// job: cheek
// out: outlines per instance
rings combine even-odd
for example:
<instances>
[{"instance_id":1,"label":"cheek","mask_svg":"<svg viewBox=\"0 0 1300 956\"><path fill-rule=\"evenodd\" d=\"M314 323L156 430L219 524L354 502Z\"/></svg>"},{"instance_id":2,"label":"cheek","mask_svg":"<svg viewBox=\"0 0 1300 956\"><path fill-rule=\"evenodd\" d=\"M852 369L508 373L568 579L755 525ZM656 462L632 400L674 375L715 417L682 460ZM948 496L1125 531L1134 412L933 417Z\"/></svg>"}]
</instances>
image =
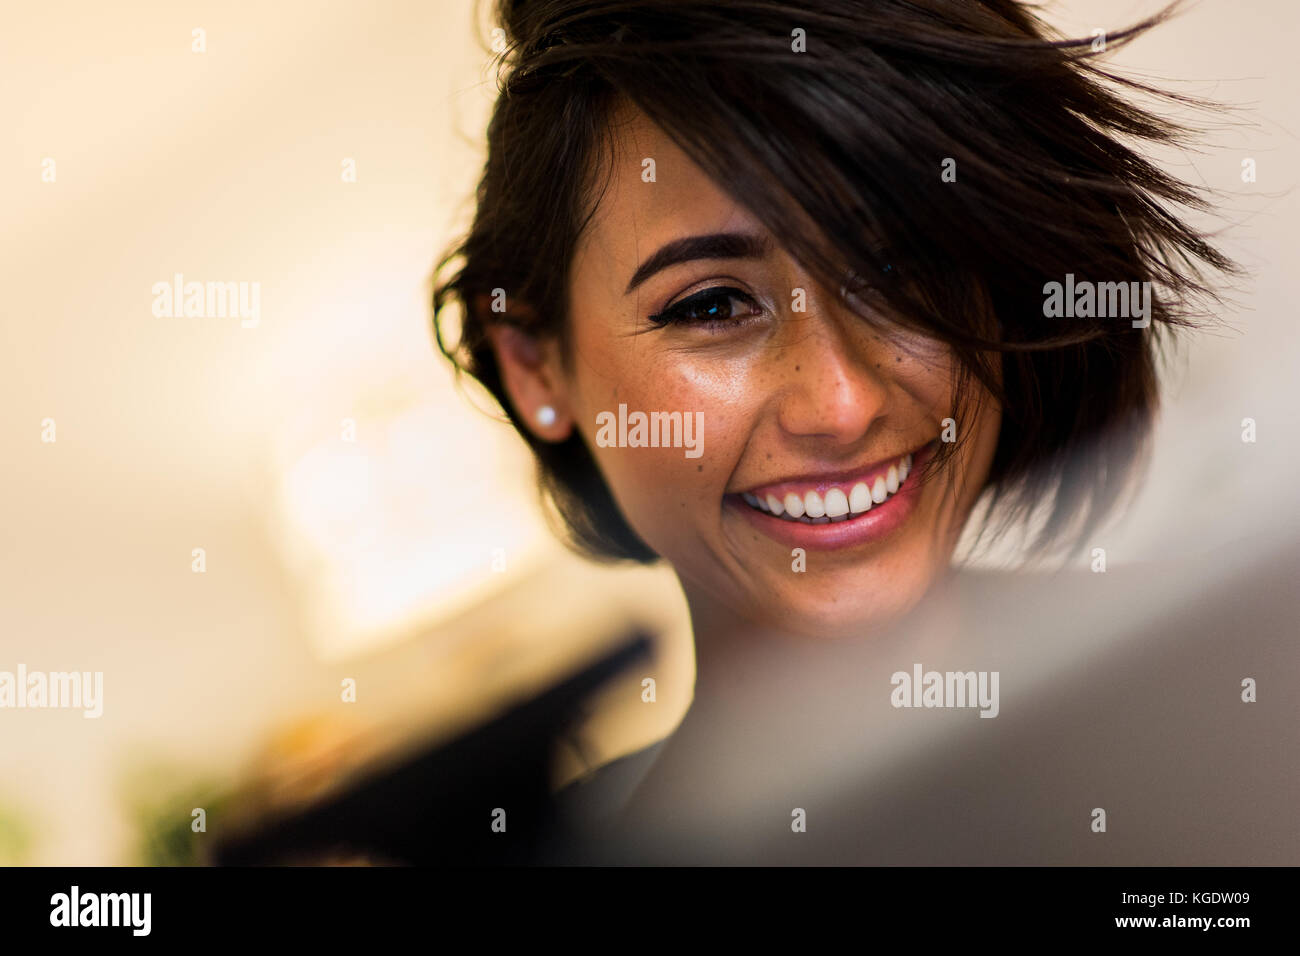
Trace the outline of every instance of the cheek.
<instances>
[{"instance_id":1,"label":"cheek","mask_svg":"<svg viewBox=\"0 0 1300 956\"><path fill-rule=\"evenodd\" d=\"M891 366L888 372L895 384L919 406L931 411L937 419L953 413L955 359L947 348L927 340L891 344Z\"/></svg>"},{"instance_id":2,"label":"cheek","mask_svg":"<svg viewBox=\"0 0 1300 956\"><path fill-rule=\"evenodd\" d=\"M997 448L1001 425L1001 411L989 397L976 419L977 437L971 452L969 468L969 480L975 494L982 489L985 481L990 472Z\"/></svg>"},{"instance_id":3,"label":"cheek","mask_svg":"<svg viewBox=\"0 0 1300 956\"><path fill-rule=\"evenodd\" d=\"M652 550L675 563L697 549L699 540L717 520L727 478L724 470L718 466L716 449L708 428L709 417L706 412L702 453L697 457L687 457L692 448L669 448L600 446L594 433L586 436L605 482L626 522ZM633 400L628 403L628 415L638 408L649 410Z\"/></svg>"},{"instance_id":4,"label":"cheek","mask_svg":"<svg viewBox=\"0 0 1300 956\"><path fill-rule=\"evenodd\" d=\"M636 346L635 339L615 343L620 347L588 352L582 367L586 373L578 384L577 424L626 520L651 547L667 556L675 541L698 537L720 514L722 499L744 446L749 424L742 400L749 393L736 369L679 353L656 353ZM637 433L638 420L646 427Z\"/></svg>"},{"instance_id":5,"label":"cheek","mask_svg":"<svg viewBox=\"0 0 1300 956\"><path fill-rule=\"evenodd\" d=\"M699 510L707 499L710 470L701 459L685 458L683 450L630 447L594 447L596 459L605 481L626 521L651 548L660 554L671 557L675 541L690 536L691 521L685 519Z\"/></svg>"}]
</instances>

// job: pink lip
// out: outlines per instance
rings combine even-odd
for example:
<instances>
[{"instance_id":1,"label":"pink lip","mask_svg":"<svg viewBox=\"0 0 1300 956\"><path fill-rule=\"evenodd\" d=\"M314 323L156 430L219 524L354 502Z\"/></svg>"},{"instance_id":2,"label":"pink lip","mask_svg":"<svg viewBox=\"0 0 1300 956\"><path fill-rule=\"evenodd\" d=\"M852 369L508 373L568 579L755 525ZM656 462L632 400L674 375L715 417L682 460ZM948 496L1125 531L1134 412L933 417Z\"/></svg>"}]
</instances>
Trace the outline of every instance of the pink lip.
<instances>
[{"instance_id":1,"label":"pink lip","mask_svg":"<svg viewBox=\"0 0 1300 956\"><path fill-rule=\"evenodd\" d=\"M913 466L908 479L898 491L883 503L860 515L843 521L816 525L787 520L752 508L737 495L726 495L725 506L735 509L761 533L788 546L814 550L837 550L852 547L885 537L902 525L914 511L918 503L922 486L918 480L921 467L932 457L936 447L933 442L913 453ZM819 491L835 485L843 486L843 481L829 480L822 476L801 484L791 481L791 486L798 484L800 488L816 487Z\"/></svg>"}]
</instances>

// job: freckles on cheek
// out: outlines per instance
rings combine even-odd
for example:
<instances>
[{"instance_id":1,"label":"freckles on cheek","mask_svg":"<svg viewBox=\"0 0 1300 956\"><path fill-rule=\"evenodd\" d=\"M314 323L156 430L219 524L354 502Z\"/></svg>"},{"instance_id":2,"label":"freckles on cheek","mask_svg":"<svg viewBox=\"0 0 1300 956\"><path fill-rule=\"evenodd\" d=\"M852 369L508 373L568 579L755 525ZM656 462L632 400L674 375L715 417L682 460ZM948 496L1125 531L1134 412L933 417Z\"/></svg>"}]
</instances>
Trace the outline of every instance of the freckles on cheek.
<instances>
[{"instance_id":1,"label":"freckles on cheek","mask_svg":"<svg viewBox=\"0 0 1300 956\"><path fill-rule=\"evenodd\" d=\"M730 416L775 380L765 379L762 370L749 360L716 361L683 359L679 357L664 379L665 390L683 402L691 401L699 408L712 411L716 416Z\"/></svg>"},{"instance_id":2,"label":"freckles on cheek","mask_svg":"<svg viewBox=\"0 0 1300 956\"><path fill-rule=\"evenodd\" d=\"M778 387L781 381L775 371L749 359L728 361L683 359L679 356L669 373L664 376L659 394L662 408L690 408L703 413L704 452L699 461L704 464L703 473L712 475L715 482L725 484L740 458L766 396Z\"/></svg>"}]
</instances>

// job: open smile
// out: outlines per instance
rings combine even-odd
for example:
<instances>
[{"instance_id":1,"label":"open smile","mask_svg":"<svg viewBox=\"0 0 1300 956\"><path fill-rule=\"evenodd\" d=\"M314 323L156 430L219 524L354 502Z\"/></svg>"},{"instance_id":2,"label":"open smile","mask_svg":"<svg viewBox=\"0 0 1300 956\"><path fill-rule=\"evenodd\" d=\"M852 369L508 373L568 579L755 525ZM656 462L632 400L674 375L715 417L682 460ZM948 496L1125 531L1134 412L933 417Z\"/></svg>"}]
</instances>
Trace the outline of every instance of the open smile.
<instances>
[{"instance_id":1,"label":"open smile","mask_svg":"<svg viewBox=\"0 0 1300 956\"><path fill-rule=\"evenodd\" d=\"M787 545L823 550L849 547L887 535L904 522L916 506L920 488L915 475L937 449L937 439L917 449L854 473L828 476L812 476L770 484L726 496L726 503L740 512L761 532Z\"/></svg>"}]
</instances>

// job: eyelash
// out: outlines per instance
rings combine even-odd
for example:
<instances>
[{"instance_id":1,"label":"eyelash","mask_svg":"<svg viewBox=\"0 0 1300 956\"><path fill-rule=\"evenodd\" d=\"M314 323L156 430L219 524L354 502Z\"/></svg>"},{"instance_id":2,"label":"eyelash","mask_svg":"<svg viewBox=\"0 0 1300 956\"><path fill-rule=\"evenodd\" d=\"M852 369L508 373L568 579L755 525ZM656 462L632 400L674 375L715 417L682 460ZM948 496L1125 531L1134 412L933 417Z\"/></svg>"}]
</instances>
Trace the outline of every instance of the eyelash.
<instances>
[{"instance_id":1,"label":"eyelash","mask_svg":"<svg viewBox=\"0 0 1300 956\"><path fill-rule=\"evenodd\" d=\"M686 317L688 312L704 303L725 299L740 299L758 310L759 306L753 297L737 288L728 286L715 286L697 292L649 316L649 321L660 327L675 325L702 327L714 331L719 331L726 326L734 327L741 326L758 317L754 315L715 319L691 319ZM842 295L859 295L863 297L878 293L878 287L866 283L857 285L857 292L850 293L848 284L841 291ZM880 281L888 281L895 277L892 265L885 265L881 271Z\"/></svg>"},{"instance_id":2,"label":"eyelash","mask_svg":"<svg viewBox=\"0 0 1300 956\"><path fill-rule=\"evenodd\" d=\"M702 305L720 300L736 299L747 303L757 311L759 307L754 298L736 287L716 286L696 292L684 299L667 307L660 312L649 316L650 321L659 326L680 325L719 329L725 326L735 327L746 324L748 320L757 319L758 315L746 315L724 318L716 318L692 319L687 317L690 312Z\"/></svg>"}]
</instances>

